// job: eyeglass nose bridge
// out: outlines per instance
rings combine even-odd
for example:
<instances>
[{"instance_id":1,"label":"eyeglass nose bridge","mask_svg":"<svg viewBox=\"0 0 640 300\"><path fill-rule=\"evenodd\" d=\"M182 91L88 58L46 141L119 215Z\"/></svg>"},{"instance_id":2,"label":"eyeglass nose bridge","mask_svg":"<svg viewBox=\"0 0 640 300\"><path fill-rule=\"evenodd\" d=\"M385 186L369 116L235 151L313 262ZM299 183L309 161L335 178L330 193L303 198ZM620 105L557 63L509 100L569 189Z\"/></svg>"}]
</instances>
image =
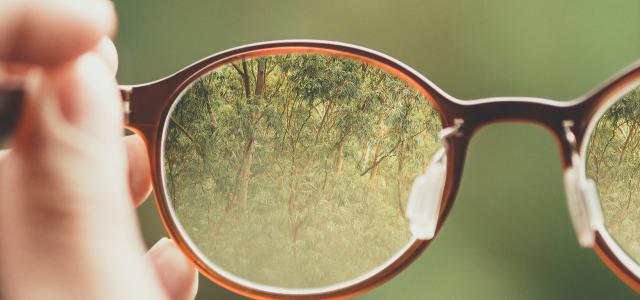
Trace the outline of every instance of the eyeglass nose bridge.
<instances>
[{"instance_id":1,"label":"eyeglass nose bridge","mask_svg":"<svg viewBox=\"0 0 640 300\"><path fill-rule=\"evenodd\" d=\"M453 124L454 119L464 119L463 138L467 142L483 127L497 123L529 123L541 126L549 131L559 144L564 169L571 166L571 155L573 146L565 137L564 121L569 121L576 125L572 129L576 137L575 146L580 147L587 124L586 115L587 110L583 109L584 101L557 101L539 98L519 97L505 97L501 98L491 98L463 101L455 101L455 107L451 107L450 111L457 112L449 117L448 123ZM449 108L445 106L445 114Z\"/></svg>"},{"instance_id":2,"label":"eyeglass nose bridge","mask_svg":"<svg viewBox=\"0 0 640 300\"><path fill-rule=\"evenodd\" d=\"M534 98L492 98L461 102L458 111L462 111L462 116L456 117L465 121L462 136L467 144L477 131L483 127L494 123L513 122L532 123L543 127L550 131L559 144L563 165L563 174L568 208L579 243L582 247L594 247L596 234L603 222L602 210L595 183L586 177L584 159L580 154L580 149L589 120L585 106L591 104L586 101L563 102Z\"/></svg>"}]
</instances>

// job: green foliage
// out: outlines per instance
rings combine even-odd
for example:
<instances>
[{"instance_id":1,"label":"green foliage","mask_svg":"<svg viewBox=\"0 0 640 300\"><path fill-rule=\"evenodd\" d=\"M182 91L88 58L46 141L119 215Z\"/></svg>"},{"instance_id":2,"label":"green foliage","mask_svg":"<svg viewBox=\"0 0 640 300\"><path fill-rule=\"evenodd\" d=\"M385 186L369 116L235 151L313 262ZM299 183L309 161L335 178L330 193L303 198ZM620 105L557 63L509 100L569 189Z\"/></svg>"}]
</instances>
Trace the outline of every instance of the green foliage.
<instances>
[{"instance_id":1,"label":"green foliage","mask_svg":"<svg viewBox=\"0 0 640 300\"><path fill-rule=\"evenodd\" d=\"M587 160L587 174L596 181L600 196L605 218L606 228L626 252L637 261L640 261L640 147L640 86L624 96L610 108L607 111L597 124L590 141Z\"/></svg>"},{"instance_id":2,"label":"green foliage","mask_svg":"<svg viewBox=\"0 0 640 300\"><path fill-rule=\"evenodd\" d=\"M164 175L173 204L181 223L200 250L216 265L233 274L257 283L289 288L309 288L326 286L357 278L383 264L408 245L412 238L403 212L412 180L423 171L438 146L437 134L441 128L437 114L422 94L405 82L378 68L360 61L331 55L298 54L273 56L239 61L220 67L195 82L182 97L171 113L165 141Z\"/></svg>"}]
</instances>

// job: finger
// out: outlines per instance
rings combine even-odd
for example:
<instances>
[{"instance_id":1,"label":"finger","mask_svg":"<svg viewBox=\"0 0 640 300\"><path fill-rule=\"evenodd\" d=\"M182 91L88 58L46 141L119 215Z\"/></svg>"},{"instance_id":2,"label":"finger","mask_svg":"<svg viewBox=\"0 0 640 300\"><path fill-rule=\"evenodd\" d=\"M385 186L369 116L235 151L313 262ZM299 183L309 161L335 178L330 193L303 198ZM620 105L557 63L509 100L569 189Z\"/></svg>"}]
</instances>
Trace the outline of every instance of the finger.
<instances>
[{"instance_id":1,"label":"finger","mask_svg":"<svg viewBox=\"0 0 640 300\"><path fill-rule=\"evenodd\" d=\"M110 1L102 0L85 0L81 1L59 0L2 0L0 4L0 61L12 63L22 63L44 65L54 65L66 62L95 47L103 36L112 34L115 29L115 11Z\"/></svg>"},{"instance_id":2,"label":"finger","mask_svg":"<svg viewBox=\"0 0 640 300\"><path fill-rule=\"evenodd\" d=\"M137 135L132 135L124 137L124 138L128 160L128 169L129 187L134 206L140 206L148 197L152 188L150 166L145 145L141 138ZM0 165L4 162L6 156L10 153L10 149L0 150Z\"/></svg>"},{"instance_id":3,"label":"finger","mask_svg":"<svg viewBox=\"0 0 640 300\"><path fill-rule=\"evenodd\" d=\"M118 68L118 56L116 48L114 44L110 38L106 37L101 39L98 45L93 51L98 54L98 56L102 58L111 71L114 76L117 72Z\"/></svg>"},{"instance_id":4,"label":"finger","mask_svg":"<svg viewBox=\"0 0 640 300\"><path fill-rule=\"evenodd\" d=\"M148 196L151 191L151 172L150 165L147 154L146 147L142 139L137 135L130 135L125 138L126 149L128 158L129 174L129 183L132 199L135 206L139 206Z\"/></svg>"},{"instance_id":5,"label":"finger","mask_svg":"<svg viewBox=\"0 0 640 300\"><path fill-rule=\"evenodd\" d=\"M111 71L114 76L116 75L118 67L118 56L116 48L111 39L107 37L103 37L98 44L92 51L102 58ZM3 75L11 75L15 76L24 77L29 73L29 71L34 69L34 65L18 64L6 64L4 65L0 65L0 80L3 80Z\"/></svg>"},{"instance_id":6,"label":"finger","mask_svg":"<svg viewBox=\"0 0 640 300\"><path fill-rule=\"evenodd\" d=\"M164 238L159 241L149 250L145 256L151 263L155 269L161 284L164 288L170 299L175 300L190 300L195 298L198 287L198 277L197 272L193 266L179 249L177 245L169 239Z\"/></svg>"},{"instance_id":7,"label":"finger","mask_svg":"<svg viewBox=\"0 0 640 300\"><path fill-rule=\"evenodd\" d=\"M151 264L140 259L144 251L127 181L127 153L122 137L122 106L115 80L103 61L94 54L86 54L74 62L44 73L39 80L29 84L26 106L14 139L14 147L0 168L0 264L0 281L8 299L164 299Z\"/></svg>"}]
</instances>

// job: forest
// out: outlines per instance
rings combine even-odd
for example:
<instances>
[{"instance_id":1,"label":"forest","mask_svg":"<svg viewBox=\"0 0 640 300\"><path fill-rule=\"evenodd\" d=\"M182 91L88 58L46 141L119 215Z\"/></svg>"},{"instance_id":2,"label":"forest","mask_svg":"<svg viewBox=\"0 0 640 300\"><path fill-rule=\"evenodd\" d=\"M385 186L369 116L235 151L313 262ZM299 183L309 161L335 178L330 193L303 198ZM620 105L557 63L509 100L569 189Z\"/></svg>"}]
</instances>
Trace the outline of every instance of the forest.
<instances>
[{"instance_id":1,"label":"forest","mask_svg":"<svg viewBox=\"0 0 640 300\"><path fill-rule=\"evenodd\" d=\"M612 236L633 259L640 263L640 86L629 92L608 109L598 122L590 140L587 155L587 176L595 180L600 197L604 215L606 228Z\"/></svg>"},{"instance_id":2,"label":"forest","mask_svg":"<svg viewBox=\"0 0 640 300\"><path fill-rule=\"evenodd\" d=\"M364 275L385 263L410 243L412 239L404 212L409 190L414 179L424 171L440 144L437 136L441 128L441 121L425 95L412 86L383 69L356 59L326 54L299 53L241 59L216 68L193 83L182 95L170 113L164 141L163 175L170 200L181 224L200 251L219 268L251 282L283 288L318 288L341 283Z\"/></svg>"}]
</instances>

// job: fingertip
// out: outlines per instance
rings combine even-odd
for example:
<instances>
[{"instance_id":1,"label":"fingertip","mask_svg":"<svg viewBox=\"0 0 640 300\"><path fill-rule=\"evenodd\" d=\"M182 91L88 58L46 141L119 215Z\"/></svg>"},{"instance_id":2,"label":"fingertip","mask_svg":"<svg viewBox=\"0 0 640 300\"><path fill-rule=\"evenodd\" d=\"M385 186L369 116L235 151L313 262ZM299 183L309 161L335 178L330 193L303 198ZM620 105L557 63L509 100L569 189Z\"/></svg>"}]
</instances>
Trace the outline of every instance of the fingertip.
<instances>
[{"instance_id":1,"label":"fingertip","mask_svg":"<svg viewBox=\"0 0 640 300\"><path fill-rule=\"evenodd\" d=\"M96 22L98 31L104 33L102 34L111 37L115 35L117 28L117 15L113 1L107 0L91 0L95 2L88 5L85 9L95 16L95 19L92 19ZM72 5L76 5L77 1L73 1ZM82 1L86 3L86 0ZM57 4L59 1L56 1Z\"/></svg>"},{"instance_id":2,"label":"fingertip","mask_svg":"<svg viewBox=\"0 0 640 300\"><path fill-rule=\"evenodd\" d=\"M93 52L96 52L100 58L102 58L107 66L111 71L114 76L116 75L118 68L119 63L117 50L113 42L110 38L106 37L101 39L98 45Z\"/></svg>"},{"instance_id":3,"label":"fingertip","mask_svg":"<svg viewBox=\"0 0 640 300\"><path fill-rule=\"evenodd\" d=\"M170 297L170 299L177 299L181 300L194 299L197 292L198 280L197 272L193 266L184 255L173 241L166 238L162 238L149 250L146 256L154 267L161 283Z\"/></svg>"},{"instance_id":4,"label":"fingertip","mask_svg":"<svg viewBox=\"0 0 640 300\"><path fill-rule=\"evenodd\" d=\"M197 269L194 269L194 279L190 293L188 300L189 299L195 299L196 296L198 291L199 285L199 273Z\"/></svg>"}]
</instances>

